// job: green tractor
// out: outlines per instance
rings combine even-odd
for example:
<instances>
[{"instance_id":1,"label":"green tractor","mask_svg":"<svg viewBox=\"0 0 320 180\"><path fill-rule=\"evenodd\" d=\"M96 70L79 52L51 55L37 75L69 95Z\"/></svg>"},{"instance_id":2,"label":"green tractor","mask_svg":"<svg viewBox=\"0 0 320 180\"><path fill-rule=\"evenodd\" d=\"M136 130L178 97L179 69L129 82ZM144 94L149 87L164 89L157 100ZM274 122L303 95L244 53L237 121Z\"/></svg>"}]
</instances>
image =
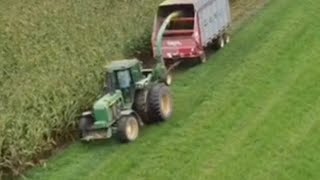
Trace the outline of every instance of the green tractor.
<instances>
[{"instance_id":1,"label":"green tractor","mask_svg":"<svg viewBox=\"0 0 320 180\"><path fill-rule=\"evenodd\" d=\"M158 51L157 63L155 69L144 69L140 60L133 59L114 61L109 65L106 66L105 89L104 95L94 103L92 110L82 113L79 124L81 140L85 142L98 139L106 139L112 137L113 134L117 134L117 136L121 142L129 142L133 141L138 137L140 128L145 124L148 124L165 121L171 118L173 110L173 101L169 86L172 80L168 70L165 66L161 51L162 45L162 37L163 33L171 19L179 15L179 13L173 13L167 17L159 31L157 39Z\"/></svg>"}]
</instances>

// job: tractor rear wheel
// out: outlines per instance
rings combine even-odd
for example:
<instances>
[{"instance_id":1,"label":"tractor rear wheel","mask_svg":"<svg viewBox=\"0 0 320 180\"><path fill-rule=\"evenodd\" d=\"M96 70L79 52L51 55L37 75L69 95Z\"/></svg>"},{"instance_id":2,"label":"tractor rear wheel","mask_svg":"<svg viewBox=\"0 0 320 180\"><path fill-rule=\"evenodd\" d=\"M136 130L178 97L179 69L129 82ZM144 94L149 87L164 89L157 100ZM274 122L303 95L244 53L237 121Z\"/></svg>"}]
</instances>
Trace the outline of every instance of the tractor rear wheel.
<instances>
[{"instance_id":1,"label":"tractor rear wheel","mask_svg":"<svg viewBox=\"0 0 320 180\"><path fill-rule=\"evenodd\" d=\"M117 127L118 139L119 137L120 142L125 143L131 142L137 139L137 138L139 134L139 125L137 117L133 115L125 115L127 116L122 116L118 122Z\"/></svg>"},{"instance_id":2,"label":"tractor rear wheel","mask_svg":"<svg viewBox=\"0 0 320 180\"><path fill-rule=\"evenodd\" d=\"M138 113L141 118L143 122L143 123L147 124L151 123L149 117L148 119L147 106L147 95L148 91L146 90L140 90L136 92L135 98L133 106L133 109Z\"/></svg>"},{"instance_id":3,"label":"tractor rear wheel","mask_svg":"<svg viewBox=\"0 0 320 180\"><path fill-rule=\"evenodd\" d=\"M148 111L149 117L152 122L166 121L167 120L171 117L173 110L172 111L173 107L172 97L169 89L166 85L161 83L156 85L152 87L149 93L148 102Z\"/></svg>"}]
</instances>

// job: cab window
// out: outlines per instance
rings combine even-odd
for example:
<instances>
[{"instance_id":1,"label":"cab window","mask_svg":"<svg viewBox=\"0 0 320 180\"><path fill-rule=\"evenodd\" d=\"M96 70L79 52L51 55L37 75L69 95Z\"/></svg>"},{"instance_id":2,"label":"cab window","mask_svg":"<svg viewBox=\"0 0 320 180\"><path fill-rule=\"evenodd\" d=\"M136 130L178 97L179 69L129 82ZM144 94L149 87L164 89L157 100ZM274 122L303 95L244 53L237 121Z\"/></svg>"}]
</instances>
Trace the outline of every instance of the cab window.
<instances>
[{"instance_id":1,"label":"cab window","mask_svg":"<svg viewBox=\"0 0 320 180\"><path fill-rule=\"evenodd\" d=\"M119 71L117 72L117 76L119 88L123 89L125 88L129 88L131 84L131 78L129 70L122 70L124 71Z\"/></svg>"}]
</instances>

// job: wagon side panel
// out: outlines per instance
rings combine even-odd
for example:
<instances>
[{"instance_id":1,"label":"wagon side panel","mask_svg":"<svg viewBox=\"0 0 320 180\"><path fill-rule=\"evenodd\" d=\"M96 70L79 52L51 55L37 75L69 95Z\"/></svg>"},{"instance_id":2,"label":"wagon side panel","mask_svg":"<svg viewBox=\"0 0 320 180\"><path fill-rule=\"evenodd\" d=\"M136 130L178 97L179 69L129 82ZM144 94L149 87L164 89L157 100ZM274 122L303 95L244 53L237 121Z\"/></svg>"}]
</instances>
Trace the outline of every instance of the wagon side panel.
<instances>
[{"instance_id":1,"label":"wagon side panel","mask_svg":"<svg viewBox=\"0 0 320 180\"><path fill-rule=\"evenodd\" d=\"M215 0L213 1L211 6L213 19L212 24L211 26L213 31L212 32L211 36L212 36L211 38L213 39L218 36L219 32L219 20L217 15L219 11L218 2Z\"/></svg>"},{"instance_id":2,"label":"wagon side panel","mask_svg":"<svg viewBox=\"0 0 320 180\"><path fill-rule=\"evenodd\" d=\"M213 27L214 14L213 11L214 10L212 4L213 6L213 1L216 1L214 0L199 0L198 12L199 16L200 31L202 40L202 46L204 46L204 47L210 42L212 38L212 34L214 30Z\"/></svg>"},{"instance_id":3,"label":"wagon side panel","mask_svg":"<svg viewBox=\"0 0 320 180\"><path fill-rule=\"evenodd\" d=\"M220 33L223 33L226 28L230 23L231 19L229 3L229 0L202 0L202 3L199 3L198 9L200 25L200 31L202 40L202 45L205 46L209 43L214 39L218 37Z\"/></svg>"},{"instance_id":4,"label":"wagon side panel","mask_svg":"<svg viewBox=\"0 0 320 180\"><path fill-rule=\"evenodd\" d=\"M231 13L230 4L229 0L225 0L225 4L226 2L225 6L226 10L226 14L227 24L230 25L232 19L231 18Z\"/></svg>"},{"instance_id":5,"label":"wagon side panel","mask_svg":"<svg viewBox=\"0 0 320 180\"><path fill-rule=\"evenodd\" d=\"M231 20L229 19L231 18L230 13L229 0L216 0L219 1L219 12L220 10L219 14L221 25L220 23L221 30L224 30L229 25Z\"/></svg>"}]
</instances>

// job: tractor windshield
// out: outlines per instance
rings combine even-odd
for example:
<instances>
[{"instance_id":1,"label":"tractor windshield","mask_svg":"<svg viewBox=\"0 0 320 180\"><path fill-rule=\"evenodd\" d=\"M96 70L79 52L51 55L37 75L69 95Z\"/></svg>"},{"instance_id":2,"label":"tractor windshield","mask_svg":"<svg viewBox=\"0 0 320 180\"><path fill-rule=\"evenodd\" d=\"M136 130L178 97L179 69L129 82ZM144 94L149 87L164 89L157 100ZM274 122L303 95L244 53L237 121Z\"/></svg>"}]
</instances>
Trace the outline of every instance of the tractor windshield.
<instances>
[{"instance_id":1,"label":"tractor windshield","mask_svg":"<svg viewBox=\"0 0 320 180\"><path fill-rule=\"evenodd\" d=\"M129 70L121 70L123 71L118 71L117 73L117 77L119 85L119 88L123 89L128 88L130 87L131 79L131 78Z\"/></svg>"}]
</instances>

